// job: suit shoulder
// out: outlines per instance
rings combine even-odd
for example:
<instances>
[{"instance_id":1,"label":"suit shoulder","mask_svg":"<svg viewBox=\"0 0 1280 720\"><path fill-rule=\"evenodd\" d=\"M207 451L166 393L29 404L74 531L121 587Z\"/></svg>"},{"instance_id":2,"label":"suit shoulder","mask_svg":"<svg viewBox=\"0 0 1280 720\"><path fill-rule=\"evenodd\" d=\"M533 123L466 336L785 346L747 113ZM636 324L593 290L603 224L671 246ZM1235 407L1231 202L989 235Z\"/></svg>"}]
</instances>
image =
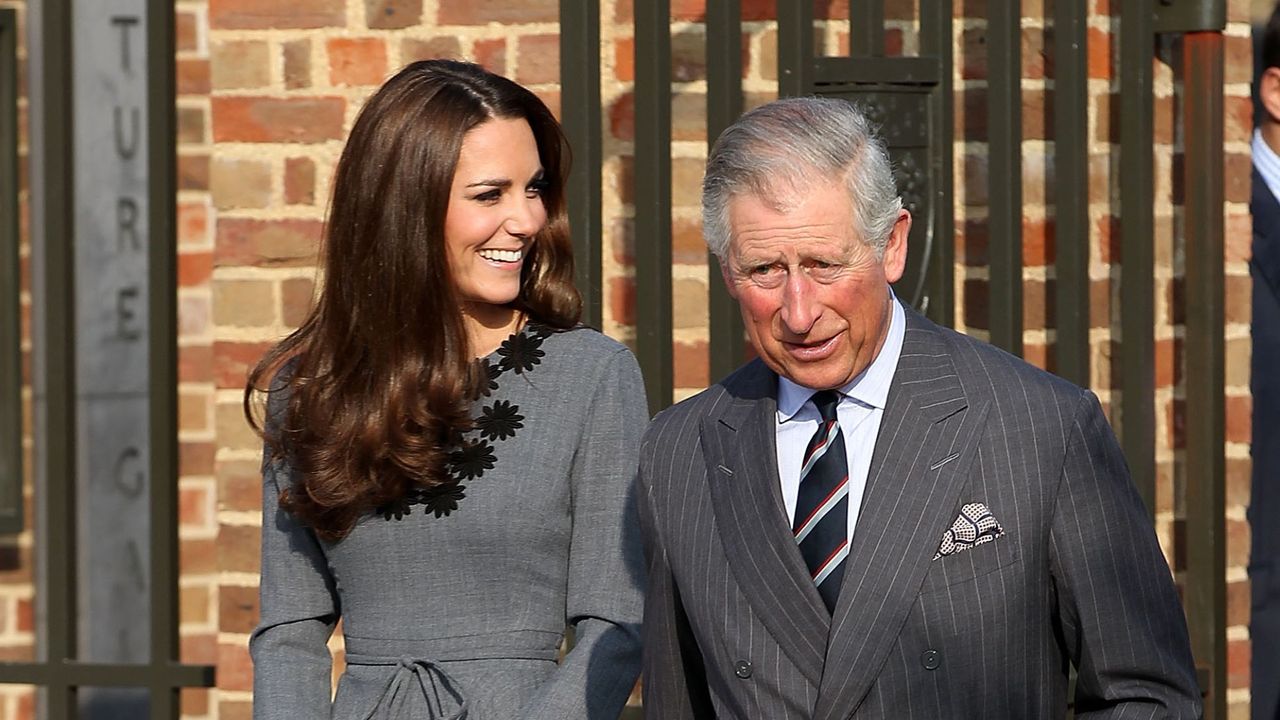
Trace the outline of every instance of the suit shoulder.
<instances>
[{"instance_id":1,"label":"suit shoulder","mask_svg":"<svg viewBox=\"0 0 1280 720\"><path fill-rule=\"evenodd\" d=\"M1090 391L1030 363L989 343L943 327L941 331L946 342L951 346L957 374L966 391L992 395L998 398L1008 394L1011 388L1017 387L1030 398L1036 397L1057 402L1073 402Z\"/></svg>"}]
</instances>

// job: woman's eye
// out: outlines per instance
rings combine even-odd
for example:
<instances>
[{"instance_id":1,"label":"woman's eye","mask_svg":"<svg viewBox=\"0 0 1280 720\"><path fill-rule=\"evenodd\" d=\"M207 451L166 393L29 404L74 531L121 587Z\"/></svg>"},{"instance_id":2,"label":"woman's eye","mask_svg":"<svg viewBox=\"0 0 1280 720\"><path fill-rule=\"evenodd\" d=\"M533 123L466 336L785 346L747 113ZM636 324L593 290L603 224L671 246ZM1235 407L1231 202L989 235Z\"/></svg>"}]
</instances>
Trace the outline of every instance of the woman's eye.
<instances>
[{"instance_id":1,"label":"woman's eye","mask_svg":"<svg viewBox=\"0 0 1280 720\"><path fill-rule=\"evenodd\" d=\"M526 190L526 194L531 197L538 196L542 196L547 191L549 184L544 178L530 183Z\"/></svg>"},{"instance_id":2,"label":"woman's eye","mask_svg":"<svg viewBox=\"0 0 1280 720\"><path fill-rule=\"evenodd\" d=\"M501 191L497 188L476 195L473 199L480 202L496 202L501 196Z\"/></svg>"}]
</instances>

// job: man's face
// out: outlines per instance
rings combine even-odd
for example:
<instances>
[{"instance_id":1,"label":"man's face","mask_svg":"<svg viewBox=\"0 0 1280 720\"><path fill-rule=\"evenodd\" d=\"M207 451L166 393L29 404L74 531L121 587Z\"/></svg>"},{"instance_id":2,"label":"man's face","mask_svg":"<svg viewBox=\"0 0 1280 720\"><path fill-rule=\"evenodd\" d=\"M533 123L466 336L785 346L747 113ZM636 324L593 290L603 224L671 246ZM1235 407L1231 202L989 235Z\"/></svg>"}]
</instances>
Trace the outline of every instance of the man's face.
<instances>
[{"instance_id":1,"label":"man's face","mask_svg":"<svg viewBox=\"0 0 1280 720\"><path fill-rule=\"evenodd\" d=\"M732 198L728 205L730 245L722 266L729 292L738 301L751 343L767 365L778 374L811 389L829 389L844 386L873 361L887 334L891 314L889 283L899 280L903 271L911 219L905 210L899 213L882 259L857 234L849 194L841 181L807 187L781 212L749 194Z\"/></svg>"}]
</instances>

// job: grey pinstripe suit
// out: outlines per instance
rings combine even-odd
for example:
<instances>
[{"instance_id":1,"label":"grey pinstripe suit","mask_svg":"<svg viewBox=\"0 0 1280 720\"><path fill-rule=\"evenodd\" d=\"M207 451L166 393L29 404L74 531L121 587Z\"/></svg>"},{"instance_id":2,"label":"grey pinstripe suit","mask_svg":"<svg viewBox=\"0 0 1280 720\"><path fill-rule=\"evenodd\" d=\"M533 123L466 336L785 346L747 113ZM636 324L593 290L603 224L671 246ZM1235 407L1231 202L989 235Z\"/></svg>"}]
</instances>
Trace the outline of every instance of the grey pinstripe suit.
<instances>
[{"instance_id":1,"label":"grey pinstripe suit","mask_svg":"<svg viewBox=\"0 0 1280 720\"><path fill-rule=\"evenodd\" d=\"M909 311L904 346L887 404L837 608L828 616L799 556L783 510L776 470L774 428L776 376L758 360L656 418L644 439L639 483L649 576L645 621L645 708L653 718L1051 718L1065 715L1069 663L1078 667L1076 717L1197 718L1201 711L1184 619L1168 570L1114 437L1094 396L993 348L940 327ZM1005 530L996 540L934 560L940 541L964 503L985 502Z\"/></svg>"}]
</instances>

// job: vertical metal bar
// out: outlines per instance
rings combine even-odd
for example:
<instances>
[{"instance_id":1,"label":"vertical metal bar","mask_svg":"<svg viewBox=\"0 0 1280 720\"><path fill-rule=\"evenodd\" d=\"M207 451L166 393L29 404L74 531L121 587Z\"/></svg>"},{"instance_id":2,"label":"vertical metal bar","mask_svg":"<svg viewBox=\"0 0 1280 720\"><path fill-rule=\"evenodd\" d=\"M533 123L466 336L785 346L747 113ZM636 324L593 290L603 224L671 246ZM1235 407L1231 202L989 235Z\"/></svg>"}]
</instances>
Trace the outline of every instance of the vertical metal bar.
<instances>
[{"instance_id":1,"label":"vertical metal bar","mask_svg":"<svg viewBox=\"0 0 1280 720\"><path fill-rule=\"evenodd\" d=\"M601 172L603 155L601 121L600 62L600 10L598 1L560 0L561 39L560 56L562 99L561 107L562 125L573 152L573 169L567 183L568 211L574 246L575 281L583 300L583 322L599 329L602 325L602 227Z\"/></svg>"},{"instance_id":2,"label":"vertical metal bar","mask_svg":"<svg viewBox=\"0 0 1280 720\"><path fill-rule=\"evenodd\" d=\"M930 101L930 176L933 189L932 218L916 218L917 222L931 222L931 245L921 249L928 255L927 266L924 272L926 293L919 309L934 321L949 327L954 325L954 267L953 146L953 8L950 2L921 3L920 40L922 56L938 58L939 64L939 85L932 91Z\"/></svg>"},{"instance_id":3,"label":"vertical metal bar","mask_svg":"<svg viewBox=\"0 0 1280 720\"><path fill-rule=\"evenodd\" d=\"M1121 208L1121 353L1120 438L1133 478L1150 512L1154 513L1155 465L1154 350L1154 282L1151 269L1154 265L1153 245L1154 223L1153 197L1154 189L1153 144L1154 121L1153 70L1154 37L1151 0L1128 0L1121 4L1119 43L1120 69L1120 98L1124 98L1125 110L1120 116L1121 162L1120 204Z\"/></svg>"},{"instance_id":4,"label":"vertical metal bar","mask_svg":"<svg viewBox=\"0 0 1280 720\"><path fill-rule=\"evenodd\" d=\"M850 55L854 57L865 56L883 57L884 53L885 38L884 15L884 0L848 0L850 8Z\"/></svg>"},{"instance_id":5,"label":"vertical metal bar","mask_svg":"<svg viewBox=\"0 0 1280 720\"><path fill-rule=\"evenodd\" d=\"M42 281L44 421L36 436L44 442L45 502L39 517L44 529L39 539L44 551L46 574L41 593L44 600L46 661L55 667L76 657L77 649L76 488L78 426L76 420L74 209L74 170L72 0L46 0L41 3L40 21L41 89L42 111L38 120L42 126L41 161L43 176L43 276ZM71 720L75 707L75 687L59 673L47 689L46 720Z\"/></svg>"},{"instance_id":6,"label":"vertical metal bar","mask_svg":"<svg viewBox=\"0 0 1280 720\"><path fill-rule=\"evenodd\" d=\"M740 0L708 0L706 21L707 33L707 133L709 149L723 131L743 112L743 96L741 78L741 15ZM712 382L729 374L744 360L743 324L737 304L728 294L718 261L708 254L709 312L710 328L709 368Z\"/></svg>"},{"instance_id":7,"label":"vertical metal bar","mask_svg":"<svg viewBox=\"0 0 1280 720\"><path fill-rule=\"evenodd\" d=\"M154 720L178 720L181 696L170 668L179 660L178 549L178 461L177 360L176 106L174 26L175 16L173 0L146 0L147 129L148 231L148 320L149 422L150 607L150 660L152 683L149 690L150 718Z\"/></svg>"},{"instance_id":8,"label":"vertical metal bar","mask_svg":"<svg viewBox=\"0 0 1280 720\"><path fill-rule=\"evenodd\" d=\"M1222 32L1196 32L1185 35L1183 42L1183 139L1186 167L1185 225L1186 233L1186 378L1187 454L1187 574L1184 591L1193 649L1200 665L1208 665L1210 677L1206 707L1207 717L1219 720L1226 717L1225 474L1224 254L1223 250L1224 158L1224 45Z\"/></svg>"},{"instance_id":9,"label":"vertical metal bar","mask_svg":"<svg viewBox=\"0 0 1280 720\"><path fill-rule=\"evenodd\" d=\"M1056 288L1056 370L1059 375L1081 386L1089 384L1089 265L1087 93L1086 13L1085 0L1055 0L1053 21L1054 63L1054 226L1056 254L1054 265Z\"/></svg>"},{"instance_id":10,"label":"vertical metal bar","mask_svg":"<svg viewBox=\"0 0 1280 720\"><path fill-rule=\"evenodd\" d=\"M799 96L811 93L810 81L814 56L813 47L813 3L805 1L779 2L777 7L778 23L777 57L778 67L778 93L780 97Z\"/></svg>"},{"instance_id":11,"label":"vertical metal bar","mask_svg":"<svg viewBox=\"0 0 1280 720\"><path fill-rule=\"evenodd\" d=\"M992 343L1016 355L1021 355L1023 322L1022 297L1021 86L1021 2L1016 1L990 4L988 19L988 61L989 135L988 200L989 248L990 336Z\"/></svg>"},{"instance_id":12,"label":"vertical metal bar","mask_svg":"<svg viewBox=\"0 0 1280 720\"><path fill-rule=\"evenodd\" d=\"M23 528L23 439L20 252L19 248L17 92L17 11L4 7L0 11L0 533L17 533Z\"/></svg>"},{"instance_id":13,"label":"vertical metal bar","mask_svg":"<svg viewBox=\"0 0 1280 720\"><path fill-rule=\"evenodd\" d=\"M636 251L635 255L637 358L644 373L651 412L656 412L671 404L673 383L672 348L671 201L671 74L670 0L647 0L634 5L636 67L635 210Z\"/></svg>"}]
</instances>

